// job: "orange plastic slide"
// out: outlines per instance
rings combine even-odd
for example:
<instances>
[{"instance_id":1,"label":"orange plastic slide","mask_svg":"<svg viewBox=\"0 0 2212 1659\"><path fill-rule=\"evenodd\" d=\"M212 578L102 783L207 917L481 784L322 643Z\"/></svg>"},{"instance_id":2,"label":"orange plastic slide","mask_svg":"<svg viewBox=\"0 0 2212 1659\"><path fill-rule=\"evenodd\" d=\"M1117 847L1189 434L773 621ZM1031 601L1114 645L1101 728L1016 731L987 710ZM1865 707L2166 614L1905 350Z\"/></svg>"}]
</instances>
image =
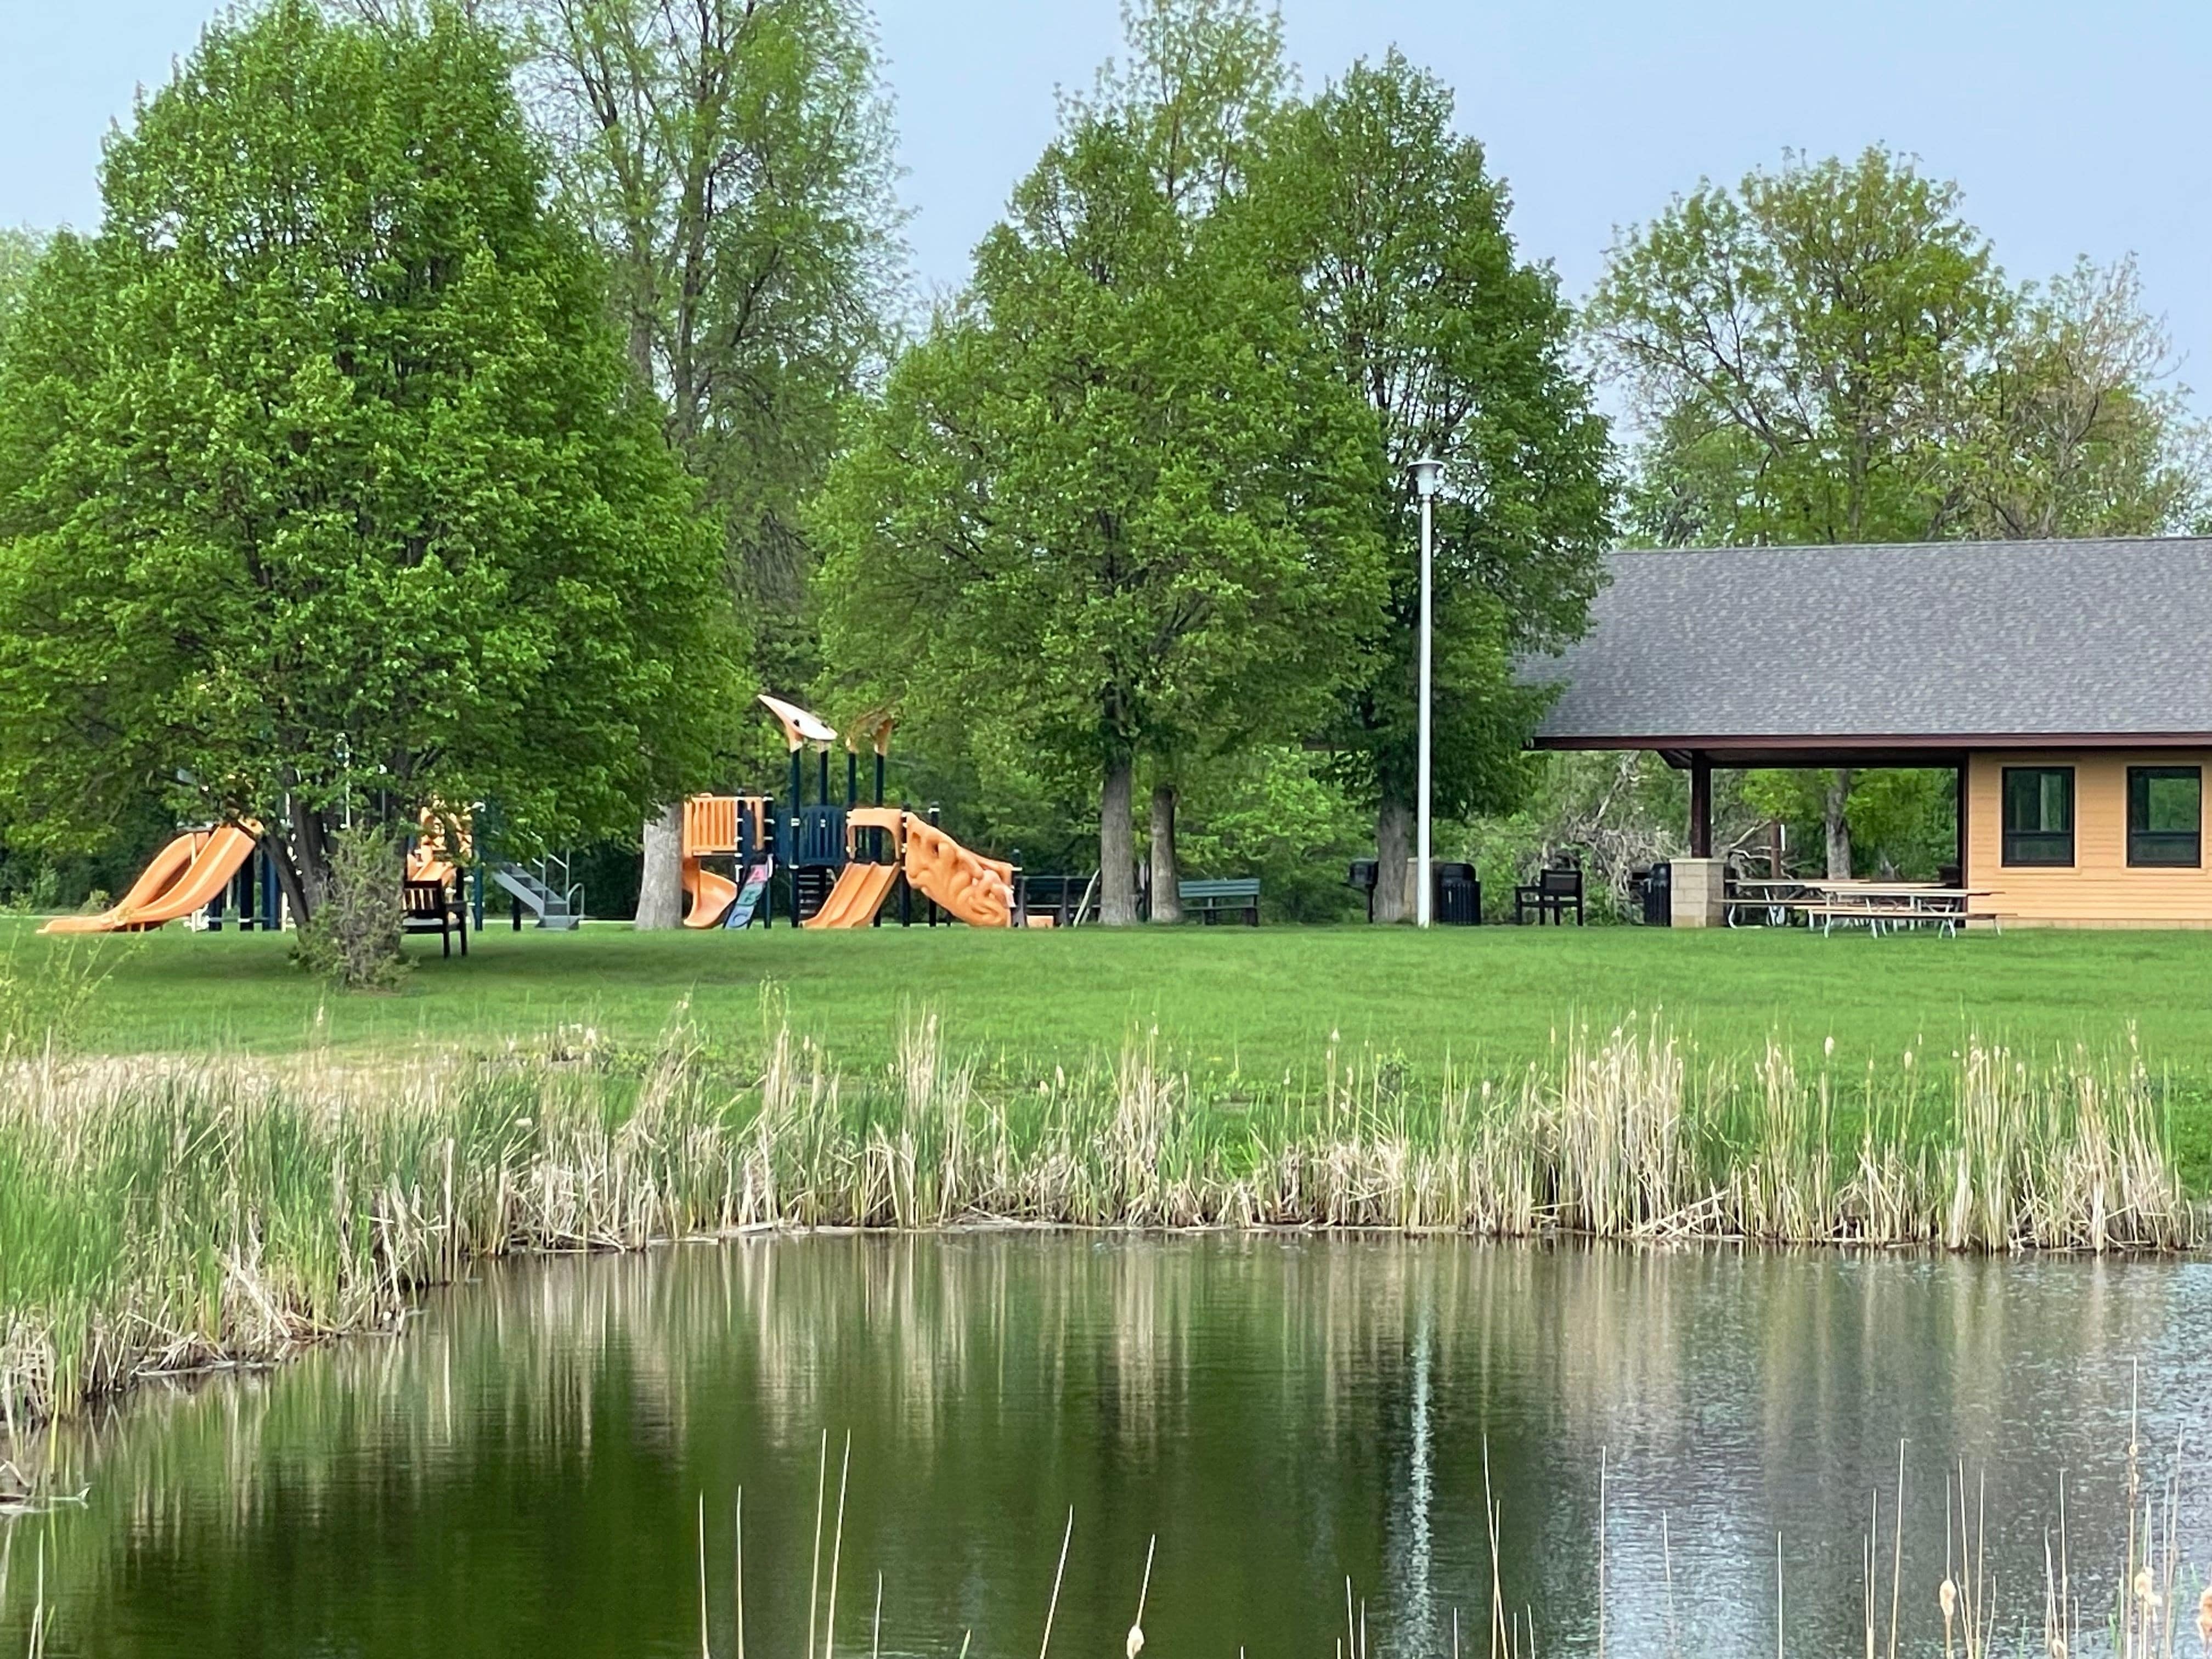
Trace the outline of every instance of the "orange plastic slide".
<instances>
[{"instance_id":1,"label":"orange plastic slide","mask_svg":"<svg viewBox=\"0 0 2212 1659\"><path fill-rule=\"evenodd\" d=\"M709 929L719 926L738 896L738 884L727 878L703 868L696 857L685 856L681 862L683 890L691 902L683 920L685 927L696 929Z\"/></svg>"},{"instance_id":2,"label":"orange plastic slide","mask_svg":"<svg viewBox=\"0 0 2212 1659\"><path fill-rule=\"evenodd\" d=\"M847 864L819 910L802 924L806 928L857 928L870 926L900 871L896 865L855 862Z\"/></svg>"},{"instance_id":3,"label":"orange plastic slide","mask_svg":"<svg viewBox=\"0 0 2212 1659\"><path fill-rule=\"evenodd\" d=\"M1010 927L1012 924L1012 865L975 854L926 820L908 815L906 825L904 869L912 887L964 923L979 927Z\"/></svg>"},{"instance_id":4,"label":"orange plastic slide","mask_svg":"<svg viewBox=\"0 0 2212 1659\"><path fill-rule=\"evenodd\" d=\"M252 831L235 826L223 826L210 831L195 831L179 836L161 851L119 903L97 915L57 918L40 930L47 933L75 933L129 931L155 927L201 909L220 894L252 852L257 841Z\"/></svg>"}]
</instances>

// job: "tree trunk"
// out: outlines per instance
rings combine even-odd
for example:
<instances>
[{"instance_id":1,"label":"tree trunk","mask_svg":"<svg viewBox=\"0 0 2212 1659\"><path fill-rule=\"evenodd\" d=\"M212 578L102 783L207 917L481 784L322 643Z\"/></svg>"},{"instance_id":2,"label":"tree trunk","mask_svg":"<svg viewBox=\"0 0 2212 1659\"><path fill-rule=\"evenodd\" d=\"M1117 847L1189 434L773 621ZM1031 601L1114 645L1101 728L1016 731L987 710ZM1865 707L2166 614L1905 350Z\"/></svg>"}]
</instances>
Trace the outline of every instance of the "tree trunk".
<instances>
[{"instance_id":1,"label":"tree trunk","mask_svg":"<svg viewBox=\"0 0 2212 1659\"><path fill-rule=\"evenodd\" d=\"M288 866L295 891L288 893L298 923L304 926L322 906L328 892L331 866L330 828L324 815L308 808L295 799L289 804L288 857L279 860L280 884L284 879Z\"/></svg>"},{"instance_id":2,"label":"tree trunk","mask_svg":"<svg viewBox=\"0 0 2212 1659\"><path fill-rule=\"evenodd\" d=\"M309 915L302 879L288 837L283 835L270 834L264 835L264 854L270 858L281 893L294 927L305 927Z\"/></svg>"},{"instance_id":3,"label":"tree trunk","mask_svg":"<svg viewBox=\"0 0 2212 1659\"><path fill-rule=\"evenodd\" d=\"M1101 798L1100 859L1100 925L1127 927L1137 921L1133 811L1133 763L1127 757L1109 761L1104 774Z\"/></svg>"},{"instance_id":4,"label":"tree trunk","mask_svg":"<svg viewBox=\"0 0 2212 1659\"><path fill-rule=\"evenodd\" d=\"M1845 809L1854 775L1850 769L1838 769L1832 773L1824 803L1824 824L1826 835L1826 873L1829 880L1848 880L1852 875L1852 848Z\"/></svg>"},{"instance_id":5,"label":"tree trunk","mask_svg":"<svg viewBox=\"0 0 2212 1659\"><path fill-rule=\"evenodd\" d=\"M1385 794L1378 807L1376 823L1377 870L1373 915L1377 922L1398 923L1407 921L1413 915L1414 897L1410 870L1414 814L1410 802Z\"/></svg>"},{"instance_id":6,"label":"tree trunk","mask_svg":"<svg viewBox=\"0 0 2212 1659\"><path fill-rule=\"evenodd\" d=\"M1171 783L1156 786L1151 799L1150 824L1151 921L1155 923L1177 923L1182 920L1179 895L1176 829L1177 791Z\"/></svg>"},{"instance_id":7,"label":"tree trunk","mask_svg":"<svg viewBox=\"0 0 2212 1659\"><path fill-rule=\"evenodd\" d=\"M647 820L642 831L643 864L635 927L640 931L676 928L682 920L681 858L681 805L670 805L656 818Z\"/></svg>"}]
</instances>

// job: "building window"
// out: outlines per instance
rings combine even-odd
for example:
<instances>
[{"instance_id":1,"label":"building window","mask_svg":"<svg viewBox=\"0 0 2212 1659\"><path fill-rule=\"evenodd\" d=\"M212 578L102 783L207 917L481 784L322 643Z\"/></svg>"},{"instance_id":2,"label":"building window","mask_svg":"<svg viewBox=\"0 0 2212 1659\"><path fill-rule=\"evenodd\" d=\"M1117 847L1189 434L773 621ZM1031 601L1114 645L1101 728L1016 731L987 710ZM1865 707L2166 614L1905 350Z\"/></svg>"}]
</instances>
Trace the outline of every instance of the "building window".
<instances>
[{"instance_id":1,"label":"building window","mask_svg":"<svg viewBox=\"0 0 2212 1659\"><path fill-rule=\"evenodd\" d=\"M2005 768L2002 774L2002 862L2008 866L2071 866L2075 860L2074 824L2075 773L2073 768Z\"/></svg>"},{"instance_id":2,"label":"building window","mask_svg":"<svg viewBox=\"0 0 2212 1659\"><path fill-rule=\"evenodd\" d=\"M2128 862L2132 866L2198 866L2201 862L2202 769L2195 767L2130 767L2128 770Z\"/></svg>"}]
</instances>

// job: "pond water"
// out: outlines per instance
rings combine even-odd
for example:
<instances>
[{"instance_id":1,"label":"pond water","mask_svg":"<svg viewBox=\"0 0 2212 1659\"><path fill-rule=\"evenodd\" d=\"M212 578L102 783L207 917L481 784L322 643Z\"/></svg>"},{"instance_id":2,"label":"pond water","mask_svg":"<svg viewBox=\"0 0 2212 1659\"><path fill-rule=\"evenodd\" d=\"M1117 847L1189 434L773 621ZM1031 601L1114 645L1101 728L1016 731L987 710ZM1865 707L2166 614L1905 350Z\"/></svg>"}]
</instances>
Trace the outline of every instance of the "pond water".
<instances>
[{"instance_id":1,"label":"pond water","mask_svg":"<svg viewBox=\"0 0 2212 1659\"><path fill-rule=\"evenodd\" d=\"M1486 1479L1500 1507L1500 1586L1548 1653L1595 1650L1601 1605L1610 1654L1773 1654L1778 1620L1792 1655L1862 1650L1863 1536L1877 1490L1885 1559L1903 1441L1905 1649L1940 1652L1949 1474L1964 1461L2006 1640L2041 1619L2045 1543L2063 1474L2072 1586L2101 1633L2126 1549L2125 1453L2137 1361L2148 1489L2182 1457L2183 1647L2212 1541L2203 1441L2212 1390L2212 1265L1614 1250L1273 1236L1163 1239L990 1232L929 1237L779 1237L506 1267L434 1299L403 1337L341 1344L281 1371L145 1393L61 1452L91 1485L85 1508L0 1522L0 1652L19 1652L42 1571L56 1655L699 1655L699 1502L706 1500L707 1615L715 1656L733 1653L733 1504L743 1486L745 1643L753 1654L804 1656L822 1435L830 1434L822 1577L839 1553L835 1655L997 1656L1039 1650L1068 1511L1074 1516L1050 1651L1094 1659L1122 1653L1152 1536L1158 1537L1144 1620L1149 1655L1334 1659L1350 1577L1374 1655L1447 1655L1457 1607L1470 1655L1490 1650ZM842 1542L834 1537L839 1466L851 1435Z\"/></svg>"}]
</instances>

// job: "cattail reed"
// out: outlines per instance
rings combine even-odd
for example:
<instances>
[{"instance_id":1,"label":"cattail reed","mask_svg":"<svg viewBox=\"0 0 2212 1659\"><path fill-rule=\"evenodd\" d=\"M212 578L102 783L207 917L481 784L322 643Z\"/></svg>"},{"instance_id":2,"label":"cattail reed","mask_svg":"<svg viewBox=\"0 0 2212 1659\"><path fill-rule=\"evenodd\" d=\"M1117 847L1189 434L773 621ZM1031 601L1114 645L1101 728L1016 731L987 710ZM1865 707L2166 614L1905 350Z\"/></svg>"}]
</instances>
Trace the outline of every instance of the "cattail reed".
<instances>
[{"instance_id":1,"label":"cattail reed","mask_svg":"<svg viewBox=\"0 0 2212 1659\"><path fill-rule=\"evenodd\" d=\"M1330 1053L1315 1079L1224 1102L1219 1082L1178 1063L1152 1033L1076 1071L1015 1081L947 1050L933 1017L908 1026L893 1066L849 1073L781 1026L747 1066L716 1061L681 1024L641 1066L603 1063L588 1041L484 1058L445 1055L343 1064L318 1054L282 1066L234 1059L74 1062L49 1055L0 1068L0 1432L11 1433L151 1372L269 1359L333 1334L391 1326L416 1292L484 1256L532 1250L633 1249L674 1237L757 1228L935 1228L986 1219L1093 1227L1321 1227L1607 1238L1928 1245L1960 1250L2181 1249L2201 1236L2201 1212L2183 1194L2157 1087L2135 1047L2037 1058L1970 1041L1952 1063L1841 1079L1825 1063L1810 1076L1777 1043L1747 1066L1703 1060L1650 1019L1563 1031L1545 1060L1505 1078L1453 1073L1422 1084L1393 1058Z\"/></svg>"}]
</instances>

